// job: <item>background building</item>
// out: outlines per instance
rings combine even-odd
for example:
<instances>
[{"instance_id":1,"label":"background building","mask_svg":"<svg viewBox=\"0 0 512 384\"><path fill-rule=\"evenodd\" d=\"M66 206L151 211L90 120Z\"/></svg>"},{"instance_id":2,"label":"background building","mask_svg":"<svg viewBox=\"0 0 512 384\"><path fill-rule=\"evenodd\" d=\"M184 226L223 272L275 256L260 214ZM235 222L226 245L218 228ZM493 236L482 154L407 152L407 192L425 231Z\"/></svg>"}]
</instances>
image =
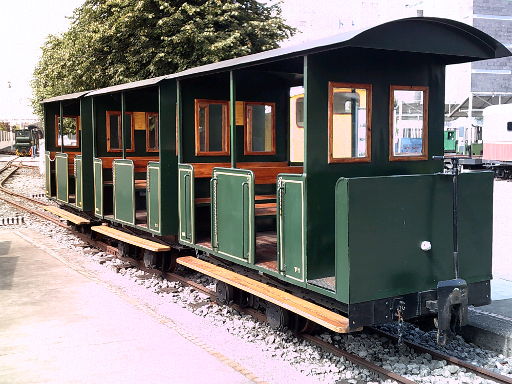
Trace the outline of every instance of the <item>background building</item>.
<instances>
[{"instance_id":1,"label":"background building","mask_svg":"<svg viewBox=\"0 0 512 384\"><path fill-rule=\"evenodd\" d=\"M400 18L420 16L441 17L453 19L473 26L491 35L510 49L512 45L512 0L388 0L384 1L372 0L323 0L309 1L285 0L282 5L283 15L290 24L302 32L285 44L293 44L350 30L364 28ZM491 105L512 103L512 58L507 58L448 66L446 78L446 126L457 130L460 151L470 143L481 140L482 112L485 107Z\"/></svg>"}]
</instances>

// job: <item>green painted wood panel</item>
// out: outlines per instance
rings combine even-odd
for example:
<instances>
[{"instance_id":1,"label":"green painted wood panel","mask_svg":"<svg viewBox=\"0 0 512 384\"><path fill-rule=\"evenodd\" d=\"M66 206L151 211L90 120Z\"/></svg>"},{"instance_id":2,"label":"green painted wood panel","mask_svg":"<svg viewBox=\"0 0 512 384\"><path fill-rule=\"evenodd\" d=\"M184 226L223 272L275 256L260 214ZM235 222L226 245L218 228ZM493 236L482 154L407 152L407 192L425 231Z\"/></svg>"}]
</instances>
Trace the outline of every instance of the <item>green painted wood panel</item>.
<instances>
[{"instance_id":1,"label":"green painted wood panel","mask_svg":"<svg viewBox=\"0 0 512 384\"><path fill-rule=\"evenodd\" d=\"M56 173L56 182L57 186L56 195L58 201L68 203L69 199L68 182L68 155L65 153L58 153L55 155Z\"/></svg>"},{"instance_id":2,"label":"green painted wood panel","mask_svg":"<svg viewBox=\"0 0 512 384\"><path fill-rule=\"evenodd\" d=\"M453 278L452 239L452 177L442 174L415 175L339 179L336 188L336 264L340 301L356 303L428 290L436 288L437 282ZM469 282L488 280L491 275L492 214L482 212L492 211L492 176L485 172L461 174L460 179L460 229L459 233L461 276ZM421 241L431 241L432 249L426 252L420 249Z\"/></svg>"},{"instance_id":3,"label":"green painted wood panel","mask_svg":"<svg viewBox=\"0 0 512 384\"><path fill-rule=\"evenodd\" d=\"M195 229L194 225L195 209L194 198L195 194L194 187L194 171L192 166L188 164L179 164L179 170L178 168L179 178L178 184L179 196L179 238L181 243L188 244L195 244Z\"/></svg>"},{"instance_id":4,"label":"green painted wood panel","mask_svg":"<svg viewBox=\"0 0 512 384\"><path fill-rule=\"evenodd\" d=\"M149 162L147 170L147 203L148 225L149 229L157 233L160 233L161 201L160 176L160 163L156 162Z\"/></svg>"},{"instance_id":5,"label":"green painted wood panel","mask_svg":"<svg viewBox=\"0 0 512 384\"><path fill-rule=\"evenodd\" d=\"M93 162L93 166L94 172L93 171L94 185L94 209L95 215L102 218L103 216L103 173L102 160L98 158L94 158Z\"/></svg>"},{"instance_id":6,"label":"green painted wood panel","mask_svg":"<svg viewBox=\"0 0 512 384\"><path fill-rule=\"evenodd\" d=\"M122 159L116 159L113 163L113 179L114 201L114 218L119 221L128 224L135 225L135 197L134 174L134 165L132 160Z\"/></svg>"},{"instance_id":7,"label":"green painted wood panel","mask_svg":"<svg viewBox=\"0 0 512 384\"><path fill-rule=\"evenodd\" d=\"M83 191L82 168L82 158L79 154L75 158L74 162L75 176L75 204L77 208L82 209L83 207Z\"/></svg>"},{"instance_id":8,"label":"green painted wood panel","mask_svg":"<svg viewBox=\"0 0 512 384\"><path fill-rule=\"evenodd\" d=\"M280 174L278 178L277 203L277 218L279 261L279 270L286 276L295 280L304 282L305 272L304 268L305 266L305 234L304 230L305 226L304 187L304 179L302 175L290 175Z\"/></svg>"},{"instance_id":9,"label":"green painted wood panel","mask_svg":"<svg viewBox=\"0 0 512 384\"><path fill-rule=\"evenodd\" d=\"M46 150L45 155L45 187L46 195L47 197L51 197L52 186L51 183L51 163L50 152Z\"/></svg>"},{"instance_id":10,"label":"green painted wood panel","mask_svg":"<svg viewBox=\"0 0 512 384\"><path fill-rule=\"evenodd\" d=\"M254 263L255 249L254 197L254 176L252 171L228 168L215 168L213 172L212 187L212 245L220 256L226 256Z\"/></svg>"}]
</instances>

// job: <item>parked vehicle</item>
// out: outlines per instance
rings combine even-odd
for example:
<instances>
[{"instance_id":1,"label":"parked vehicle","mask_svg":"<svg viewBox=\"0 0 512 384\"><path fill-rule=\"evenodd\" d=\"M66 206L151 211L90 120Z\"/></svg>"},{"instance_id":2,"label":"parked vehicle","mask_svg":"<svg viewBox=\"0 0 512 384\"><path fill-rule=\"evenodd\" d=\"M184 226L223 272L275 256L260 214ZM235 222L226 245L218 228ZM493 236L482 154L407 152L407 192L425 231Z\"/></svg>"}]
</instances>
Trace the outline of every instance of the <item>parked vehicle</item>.
<instances>
[{"instance_id":1,"label":"parked vehicle","mask_svg":"<svg viewBox=\"0 0 512 384\"><path fill-rule=\"evenodd\" d=\"M108 222L110 229L92 226L92 230L117 239L121 252L163 266L179 263L195 269L200 267L178 256L189 249L209 265L201 270L225 281L217 286L225 300L242 300L245 305L264 306L277 323L287 326L288 310L342 333L395 320L438 316L440 342L444 342L456 324L465 324L468 305L486 305L490 301L493 172L443 174L443 161L432 157L443 155L444 83L445 65L510 56L510 52L498 41L469 25L445 19L422 17L398 20L361 31L344 34L292 48L284 48L194 68L166 76L96 90L55 97L44 101L46 141L46 193L66 208L88 214L92 223ZM306 312L276 295L270 299L257 288L243 288L233 276L260 282L305 299L322 310ZM69 145L61 139L65 119L77 141ZM169 245L173 250L158 257L147 242ZM144 239L140 253L125 239L128 232ZM452 205L457 204L460 220L453 228ZM457 202L453 202L453 183L456 179L460 192ZM303 96L291 96L290 89L303 86ZM281 305L279 311L256 297ZM453 243L452 231L458 231L458 240ZM289 137L298 130L303 137Z\"/></svg>"}]
</instances>

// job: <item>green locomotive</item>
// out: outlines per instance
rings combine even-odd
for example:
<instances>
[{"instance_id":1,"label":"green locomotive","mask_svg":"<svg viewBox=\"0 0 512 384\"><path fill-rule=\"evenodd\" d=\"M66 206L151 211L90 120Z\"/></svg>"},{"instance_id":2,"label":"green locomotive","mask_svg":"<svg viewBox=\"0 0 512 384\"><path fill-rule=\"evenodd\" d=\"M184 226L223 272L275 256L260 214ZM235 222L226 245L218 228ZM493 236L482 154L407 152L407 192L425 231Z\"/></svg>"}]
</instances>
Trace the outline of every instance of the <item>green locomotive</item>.
<instances>
[{"instance_id":1,"label":"green locomotive","mask_svg":"<svg viewBox=\"0 0 512 384\"><path fill-rule=\"evenodd\" d=\"M33 155L34 148L37 151L39 147L39 135L40 129L36 126L29 126L22 129L15 130L15 139L13 147L14 152L18 156L29 156Z\"/></svg>"},{"instance_id":2,"label":"green locomotive","mask_svg":"<svg viewBox=\"0 0 512 384\"><path fill-rule=\"evenodd\" d=\"M202 256L202 267L179 257L178 262L212 275L225 283L217 286L223 298L258 306L257 296L287 309L276 310L269 303L266 310L279 323L286 323L288 310L342 333L403 318L438 316L440 341L444 341L454 323L465 323L467 305L484 305L490 301L493 174L487 171L452 176L443 173L443 162L432 157L443 154L444 89L445 65L510 56L510 52L493 38L466 24L444 19L422 17L394 21L358 32L351 32L292 48L284 48L194 68L176 74L90 91L55 97L44 101L46 142L46 193L62 205L88 213L92 223L104 221L111 226L92 229L117 239L123 254L145 258L148 264L168 262L189 249ZM458 219L452 227L453 179L458 182ZM77 140L70 144L62 140L62 126L71 126ZM290 129L290 114L304 111L301 126ZM293 304L282 296L292 293L295 298L305 298L309 304ZM147 240L136 243L123 235L123 228ZM290 95L301 94L301 108L290 107ZM160 245L167 244L173 249L156 258ZM260 282L267 284L268 293L256 288ZM248 278L254 281L253 285L236 282ZM143 254L134 249L133 244L146 249ZM270 293L270 286L283 294ZM290 137L299 130L301 137ZM459 238L453 243L454 230Z\"/></svg>"}]
</instances>

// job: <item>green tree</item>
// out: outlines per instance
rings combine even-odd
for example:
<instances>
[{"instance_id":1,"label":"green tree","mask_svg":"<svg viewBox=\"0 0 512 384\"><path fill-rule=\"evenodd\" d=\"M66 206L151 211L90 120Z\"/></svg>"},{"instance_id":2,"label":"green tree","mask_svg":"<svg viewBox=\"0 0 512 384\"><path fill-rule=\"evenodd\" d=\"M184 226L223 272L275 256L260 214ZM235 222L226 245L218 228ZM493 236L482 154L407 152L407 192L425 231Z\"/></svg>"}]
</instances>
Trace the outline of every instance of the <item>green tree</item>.
<instances>
[{"instance_id":1,"label":"green tree","mask_svg":"<svg viewBox=\"0 0 512 384\"><path fill-rule=\"evenodd\" d=\"M40 114L39 101L56 95L103 87L172 73L196 66L277 48L279 42L293 35L295 30L284 23L279 3L267 5L255 0L86 0L84 4L72 13L70 29L60 36L49 35L42 48L42 55L35 69L32 83L34 108Z\"/></svg>"}]
</instances>

